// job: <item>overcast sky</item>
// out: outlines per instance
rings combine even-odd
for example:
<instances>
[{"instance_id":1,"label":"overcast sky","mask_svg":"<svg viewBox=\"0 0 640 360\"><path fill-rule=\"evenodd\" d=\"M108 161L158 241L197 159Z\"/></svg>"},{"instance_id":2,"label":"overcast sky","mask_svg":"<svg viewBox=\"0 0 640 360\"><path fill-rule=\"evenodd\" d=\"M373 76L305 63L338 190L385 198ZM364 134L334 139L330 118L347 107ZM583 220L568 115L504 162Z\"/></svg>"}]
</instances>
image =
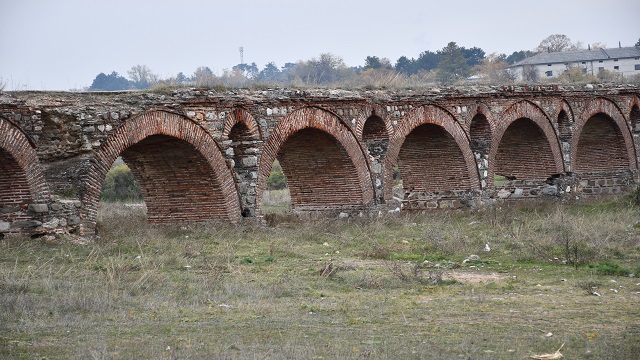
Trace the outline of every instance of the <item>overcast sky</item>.
<instances>
[{"instance_id":1,"label":"overcast sky","mask_svg":"<svg viewBox=\"0 0 640 360\"><path fill-rule=\"evenodd\" d=\"M327 51L342 57L348 66L364 65L365 56L387 57L394 63L402 55L415 58L424 50L440 50L451 40L464 47L480 47L488 54L494 52L509 54L519 50L531 50L550 34L564 34L585 44L601 42L610 47L633 46L640 37L640 0L534 0L530 1L466 0L325 0L319 1L283 0L240 0L218 1L192 0L0 0L0 77L7 89L56 90L80 89L89 86L98 73L115 71L126 77L128 69L137 64L145 65L165 79L181 72L190 76L198 66L208 66L218 74L240 62L239 46L244 47L244 63L255 62L261 70L271 60L280 68L284 63L311 59Z\"/></svg>"}]
</instances>

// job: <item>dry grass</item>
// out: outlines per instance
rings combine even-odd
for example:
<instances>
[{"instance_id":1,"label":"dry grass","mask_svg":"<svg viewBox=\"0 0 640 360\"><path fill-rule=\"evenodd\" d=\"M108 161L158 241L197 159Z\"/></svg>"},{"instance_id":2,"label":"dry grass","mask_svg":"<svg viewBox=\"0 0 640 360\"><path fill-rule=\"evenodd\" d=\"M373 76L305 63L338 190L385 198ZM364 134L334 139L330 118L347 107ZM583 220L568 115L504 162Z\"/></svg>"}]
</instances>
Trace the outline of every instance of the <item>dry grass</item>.
<instances>
[{"instance_id":1,"label":"dry grass","mask_svg":"<svg viewBox=\"0 0 640 360\"><path fill-rule=\"evenodd\" d=\"M266 214L285 214L290 211L291 207L291 199L289 190L290 189L286 188L281 190L268 190L264 192L263 199L261 207L262 211Z\"/></svg>"},{"instance_id":2,"label":"dry grass","mask_svg":"<svg viewBox=\"0 0 640 360\"><path fill-rule=\"evenodd\" d=\"M287 223L268 228L222 224L205 224L176 227L147 227L143 210L133 207L104 207L100 215L100 238L87 246L68 243L52 245L29 239L6 239L0 242L0 358L160 358L280 359L301 358L369 358L508 359L553 353L564 343L562 354L567 358L598 359L624 359L636 357L640 349L639 307L640 287L638 278L599 275L584 264L607 259L634 270L640 263L640 238L638 209L623 201L568 206L524 207L469 213L439 213L348 221L329 220L312 223ZM565 254L566 242L578 244L579 260L571 264L573 251ZM462 261L477 253L481 260ZM487 241L492 251L482 251Z\"/></svg>"}]
</instances>

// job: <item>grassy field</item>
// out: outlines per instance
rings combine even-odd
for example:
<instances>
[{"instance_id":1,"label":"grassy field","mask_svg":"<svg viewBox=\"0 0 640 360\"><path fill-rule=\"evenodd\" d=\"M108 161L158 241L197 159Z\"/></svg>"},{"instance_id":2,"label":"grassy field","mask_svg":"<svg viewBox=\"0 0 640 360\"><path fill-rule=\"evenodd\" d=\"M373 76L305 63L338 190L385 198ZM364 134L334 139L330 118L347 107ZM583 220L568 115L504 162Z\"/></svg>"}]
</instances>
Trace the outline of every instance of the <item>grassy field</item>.
<instances>
[{"instance_id":1,"label":"grassy field","mask_svg":"<svg viewBox=\"0 0 640 360\"><path fill-rule=\"evenodd\" d=\"M327 220L310 224L279 222L270 227L211 224L177 227L147 227L141 208L105 203L100 215L100 238L85 245L61 238L56 244L37 239L5 239L0 242L0 358L95 359L247 359L522 359L559 350L567 359L635 359L640 353L640 278L627 275L640 272L640 210L628 199L573 205L523 205L473 212L440 212L419 216L401 216L376 219ZM480 256L478 260L467 260L473 254Z\"/></svg>"}]
</instances>

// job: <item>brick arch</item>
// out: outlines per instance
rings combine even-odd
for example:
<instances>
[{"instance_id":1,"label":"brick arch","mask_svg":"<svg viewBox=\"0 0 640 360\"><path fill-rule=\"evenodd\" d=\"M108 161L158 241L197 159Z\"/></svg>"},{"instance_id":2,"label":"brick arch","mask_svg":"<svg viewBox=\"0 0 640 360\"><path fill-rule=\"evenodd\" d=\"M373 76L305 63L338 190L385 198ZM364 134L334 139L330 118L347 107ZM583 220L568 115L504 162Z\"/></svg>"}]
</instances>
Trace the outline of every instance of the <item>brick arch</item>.
<instances>
[{"instance_id":1,"label":"brick arch","mask_svg":"<svg viewBox=\"0 0 640 360\"><path fill-rule=\"evenodd\" d=\"M490 149L494 125L492 123L483 112L477 112L470 121L469 129L470 145L474 152L479 152L484 154L488 153Z\"/></svg>"},{"instance_id":2,"label":"brick arch","mask_svg":"<svg viewBox=\"0 0 640 360\"><path fill-rule=\"evenodd\" d=\"M389 118L387 110L382 106L374 104L375 105L366 106L359 114L356 120L356 126L355 131L357 135L358 139L363 139L363 134L365 126L368 120L374 116L381 119L384 123L385 128L388 138L394 133L394 128L388 120Z\"/></svg>"},{"instance_id":3,"label":"brick arch","mask_svg":"<svg viewBox=\"0 0 640 360\"><path fill-rule=\"evenodd\" d=\"M0 117L0 207L9 202L15 200L20 202L45 201L50 198L48 187L40 165L33 141L17 126L10 121Z\"/></svg>"},{"instance_id":4,"label":"brick arch","mask_svg":"<svg viewBox=\"0 0 640 360\"><path fill-rule=\"evenodd\" d=\"M629 169L634 170L638 169L635 147L629 126L622 112L615 102L609 99L601 97L594 99L587 104L576 122L572 146L572 159L575 164L576 171L580 171L581 165L580 149L579 146L584 135L586 125L593 119L598 119L602 126L597 126L604 131L605 122L610 122L611 127L610 129L618 134L620 138L615 141L613 138L609 139L615 143L615 147L620 149L620 156L626 156ZM604 153L595 153L594 155L599 156L606 163L608 155ZM599 136L606 136L611 135L615 138L611 133L604 132ZM596 128L592 128L590 132L596 132ZM583 140L588 141L587 137Z\"/></svg>"},{"instance_id":5,"label":"brick arch","mask_svg":"<svg viewBox=\"0 0 640 360\"><path fill-rule=\"evenodd\" d=\"M496 156L501 146L504 135L509 131L509 140L517 140L514 136L518 136L516 132L531 130L538 132L535 138L527 138L525 134L521 134L521 144L510 142L512 149L518 152L517 156L526 156L536 155L531 149L527 150L527 146L535 146L547 155L544 159L534 158L529 159L532 163L523 165L529 166L531 170L539 169L535 174L536 178L544 176L545 178L556 173L564 173L564 165L559 141L549 117L536 105L528 101L520 101L510 106L502 115L495 130L491 144L491 149L489 155L489 172L488 177L489 185L493 185L493 179L496 168ZM534 173L528 172L521 175L529 176ZM543 161L549 161L552 165L548 166ZM515 128L510 126L518 121ZM538 165L532 169L532 164Z\"/></svg>"},{"instance_id":6,"label":"brick arch","mask_svg":"<svg viewBox=\"0 0 640 360\"><path fill-rule=\"evenodd\" d=\"M560 140L566 142L570 142L572 132L571 127L575 122L573 110L566 100L562 99L559 104L559 105L555 114L555 118L557 121L557 132Z\"/></svg>"},{"instance_id":7,"label":"brick arch","mask_svg":"<svg viewBox=\"0 0 640 360\"><path fill-rule=\"evenodd\" d=\"M559 104L555 113L556 117L557 118L561 111L565 111L567 115L569 120L573 123L575 120L574 112L573 109L569 103L564 99L562 99Z\"/></svg>"},{"instance_id":8,"label":"brick arch","mask_svg":"<svg viewBox=\"0 0 640 360\"><path fill-rule=\"evenodd\" d=\"M640 97L634 96L630 104L629 113L629 119L632 133L640 133Z\"/></svg>"},{"instance_id":9,"label":"brick arch","mask_svg":"<svg viewBox=\"0 0 640 360\"><path fill-rule=\"evenodd\" d=\"M292 112L280 121L271 133L263 148L259 163L259 171L257 183L257 206L260 207L263 194L266 187L272 164L278 156L280 152L290 139L296 140L299 147L302 138L310 145L314 145L313 135L317 135L322 139L318 140L324 145L323 150L332 146L338 151L344 151L340 159L346 165L353 164L352 173L335 173L338 177L353 181L357 184L356 192L351 194L352 198L360 205L365 205L371 203L373 199L373 187L364 151L357 140L353 131L335 114L329 111L314 107L307 107ZM332 197L328 193L326 197Z\"/></svg>"},{"instance_id":10,"label":"brick arch","mask_svg":"<svg viewBox=\"0 0 640 360\"><path fill-rule=\"evenodd\" d=\"M361 139L364 141L374 140L376 141L389 140L389 132L383 119L376 115L371 115L365 122L362 130Z\"/></svg>"},{"instance_id":11,"label":"brick arch","mask_svg":"<svg viewBox=\"0 0 640 360\"><path fill-rule=\"evenodd\" d=\"M493 115L490 109L486 104L482 103L478 103L475 107L475 109L472 107L470 113L474 115L471 118L467 123L465 129L467 133L471 134L471 127L473 119L474 118L479 115L483 115L489 124L492 132L496 125L494 120Z\"/></svg>"},{"instance_id":12,"label":"brick arch","mask_svg":"<svg viewBox=\"0 0 640 360\"><path fill-rule=\"evenodd\" d=\"M263 138L262 130L255 119L248 111L243 108L236 108L229 114L227 116L224 123L222 135L222 139L229 139L229 135L236 124L240 123L244 124L248 132L252 139L259 140Z\"/></svg>"},{"instance_id":13,"label":"brick arch","mask_svg":"<svg viewBox=\"0 0 640 360\"><path fill-rule=\"evenodd\" d=\"M135 117L125 122L108 137L93 158L85 180L85 187L82 192L81 231L85 235L94 232L100 193L105 176L116 158L122 154L133 163L132 170L143 187L143 192L152 190L158 192L157 196L168 201L164 210L175 211L177 215L174 219L180 221L204 221L217 218L227 221L237 221L240 216L239 201L233 178L225 163L221 150L210 134L198 124L180 115L161 111L153 111ZM167 180L169 184L162 188L152 181L157 178ZM191 214L186 211L194 206L201 206L201 211ZM183 203L173 203L174 199L184 199ZM169 175L178 175L176 183ZM173 174L163 174L165 168ZM200 185L188 182L195 179ZM150 187L145 186L145 181L149 181ZM152 219L154 215L150 213L148 217ZM178 164L171 168L172 162ZM141 167L150 169L136 170ZM159 218L157 222L166 222ZM148 179L140 178L147 175Z\"/></svg>"},{"instance_id":14,"label":"brick arch","mask_svg":"<svg viewBox=\"0 0 640 360\"><path fill-rule=\"evenodd\" d=\"M447 139L447 148L451 151L455 151L455 146L460 152L458 159L465 164L455 167L460 170L466 171L465 176L459 176L468 179L468 185L470 190L475 190L480 188L480 181L476 163L470 147L470 143L469 138L462 127L451 113L437 106L430 105L414 109L399 125L396 129L390 141L389 148L385 162L385 196L390 197L392 193L393 169L398 160L402 148L407 138L414 130L423 125L433 125L428 128L423 128L429 133L428 137L442 139ZM423 159L425 162L429 159Z\"/></svg>"}]
</instances>

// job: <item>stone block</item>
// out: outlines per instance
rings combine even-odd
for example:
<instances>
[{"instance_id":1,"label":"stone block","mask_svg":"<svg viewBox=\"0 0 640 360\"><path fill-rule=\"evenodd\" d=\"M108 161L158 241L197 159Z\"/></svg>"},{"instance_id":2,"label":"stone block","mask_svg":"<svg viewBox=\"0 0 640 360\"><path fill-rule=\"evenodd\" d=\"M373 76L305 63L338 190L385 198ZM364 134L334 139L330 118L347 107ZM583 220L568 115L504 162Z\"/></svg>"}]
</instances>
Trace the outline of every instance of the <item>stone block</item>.
<instances>
[{"instance_id":1,"label":"stone block","mask_svg":"<svg viewBox=\"0 0 640 360\"><path fill-rule=\"evenodd\" d=\"M510 191L505 189L501 189L500 191L499 189L497 196L501 199L505 199L511 196L511 192Z\"/></svg>"},{"instance_id":2,"label":"stone block","mask_svg":"<svg viewBox=\"0 0 640 360\"><path fill-rule=\"evenodd\" d=\"M20 210L20 207L18 206L3 206L5 207L0 207L0 214L5 214L12 213L16 212Z\"/></svg>"},{"instance_id":3,"label":"stone block","mask_svg":"<svg viewBox=\"0 0 640 360\"><path fill-rule=\"evenodd\" d=\"M558 195L559 191L558 187L554 185L546 185L542 188L541 192L543 195L554 196Z\"/></svg>"},{"instance_id":4,"label":"stone block","mask_svg":"<svg viewBox=\"0 0 640 360\"><path fill-rule=\"evenodd\" d=\"M36 213L47 213L49 210L47 204L29 204L28 207L28 211Z\"/></svg>"},{"instance_id":5,"label":"stone block","mask_svg":"<svg viewBox=\"0 0 640 360\"><path fill-rule=\"evenodd\" d=\"M46 229L50 229L58 227L60 225L60 221L58 218L54 218L49 221L42 224L42 227Z\"/></svg>"},{"instance_id":6,"label":"stone block","mask_svg":"<svg viewBox=\"0 0 640 360\"><path fill-rule=\"evenodd\" d=\"M241 161L243 167L252 167L257 166L257 157L255 156L247 156L249 157L242 158Z\"/></svg>"},{"instance_id":7,"label":"stone block","mask_svg":"<svg viewBox=\"0 0 640 360\"><path fill-rule=\"evenodd\" d=\"M39 221L35 220L17 220L19 221L15 221L11 224L11 228L35 228L43 224Z\"/></svg>"},{"instance_id":8,"label":"stone block","mask_svg":"<svg viewBox=\"0 0 640 360\"><path fill-rule=\"evenodd\" d=\"M5 231L9 230L11 224L7 222L1 221L0 222L0 231Z\"/></svg>"},{"instance_id":9,"label":"stone block","mask_svg":"<svg viewBox=\"0 0 640 360\"><path fill-rule=\"evenodd\" d=\"M79 224L80 223L80 219L79 217L74 215L75 216L70 216L67 221L67 222L70 226L74 226Z\"/></svg>"}]
</instances>

